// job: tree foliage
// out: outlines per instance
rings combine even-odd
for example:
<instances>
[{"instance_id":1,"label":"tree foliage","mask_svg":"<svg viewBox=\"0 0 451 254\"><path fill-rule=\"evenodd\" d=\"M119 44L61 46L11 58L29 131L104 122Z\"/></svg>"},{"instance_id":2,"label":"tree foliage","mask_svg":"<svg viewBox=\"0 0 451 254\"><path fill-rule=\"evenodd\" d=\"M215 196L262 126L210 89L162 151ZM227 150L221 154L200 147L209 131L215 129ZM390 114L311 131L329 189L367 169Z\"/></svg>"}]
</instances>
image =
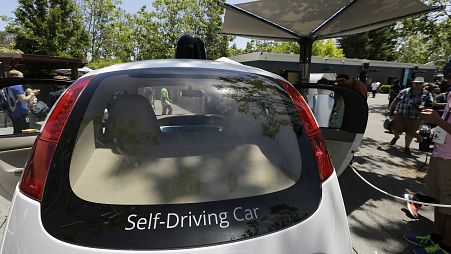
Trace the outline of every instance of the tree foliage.
<instances>
[{"instance_id":1,"label":"tree foliage","mask_svg":"<svg viewBox=\"0 0 451 254\"><path fill-rule=\"evenodd\" d=\"M396 43L396 33L394 27L390 26L366 32L348 36L340 38L338 40L340 47L348 58L353 58L390 61L395 60L396 54L395 55Z\"/></svg>"},{"instance_id":2,"label":"tree foliage","mask_svg":"<svg viewBox=\"0 0 451 254\"><path fill-rule=\"evenodd\" d=\"M396 38L397 40L397 32L393 26L384 27L379 29L373 30L368 32L369 41L368 58L369 59L379 60L392 61L396 59L396 54L395 52L397 43Z\"/></svg>"},{"instance_id":3,"label":"tree foliage","mask_svg":"<svg viewBox=\"0 0 451 254\"><path fill-rule=\"evenodd\" d=\"M17 9L15 11L15 17L11 23L6 27L7 31L15 36L15 48L21 50L26 53L61 56L65 56L82 57L84 50L88 45L86 32L83 25L80 13L73 0L19 0Z\"/></svg>"},{"instance_id":4,"label":"tree foliage","mask_svg":"<svg viewBox=\"0 0 451 254\"><path fill-rule=\"evenodd\" d=\"M235 52L239 54L245 53L260 52L286 53L295 54L300 54L300 48L298 43L294 42L278 42L270 41L252 40L247 43L246 48L241 51ZM345 56L342 49L337 48L334 41L331 39L326 40L319 40L314 42L312 48L312 55L316 56L329 57L336 57L340 58Z\"/></svg>"},{"instance_id":5,"label":"tree foliage","mask_svg":"<svg viewBox=\"0 0 451 254\"><path fill-rule=\"evenodd\" d=\"M166 55L164 46L161 42L163 41L161 34L158 33L158 27L156 21L155 23L156 13L154 12L147 12L144 5L133 17L134 22L132 30L133 38L133 47L134 49L132 57L135 60L157 59L162 58Z\"/></svg>"},{"instance_id":6,"label":"tree foliage","mask_svg":"<svg viewBox=\"0 0 451 254\"><path fill-rule=\"evenodd\" d=\"M105 67L116 64L123 62L119 59L97 59L89 62L88 66L92 69L97 69Z\"/></svg>"},{"instance_id":7,"label":"tree foliage","mask_svg":"<svg viewBox=\"0 0 451 254\"><path fill-rule=\"evenodd\" d=\"M183 33L192 33L201 36L206 43L207 57L212 60L228 54L228 45L231 40L229 36L218 35L222 22L223 9L219 7L216 0L154 0L149 10L146 6L142 6L136 14L127 13L119 7L121 1L113 0L78 0L78 5L81 9L83 14L85 27L89 31L90 45L85 55L95 61L99 60L118 59L122 61L128 61L152 59L173 58L177 40Z\"/></svg>"},{"instance_id":8,"label":"tree foliage","mask_svg":"<svg viewBox=\"0 0 451 254\"><path fill-rule=\"evenodd\" d=\"M0 47L6 48L8 49L12 49L14 46L14 36L11 34L5 31L0 31Z\"/></svg>"},{"instance_id":9,"label":"tree foliage","mask_svg":"<svg viewBox=\"0 0 451 254\"><path fill-rule=\"evenodd\" d=\"M364 58L368 59L418 63L425 63L433 61L439 65L451 55L451 23L449 15L445 10L441 11L406 19L392 26L383 28L368 32L341 38L338 41L346 56L350 58ZM449 4L449 0L422 0L425 4L433 6L444 5ZM449 5L447 10L449 13Z\"/></svg>"},{"instance_id":10,"label":"tree foliage","mask_svg":"<svg viewBox=\"0 0 451 254\"><path fill-rule=\"evenodd\" d=\"M188 0L184 1L174 0L155 0L152 5L155 11L155 16L157 31L156 37L163 46L160 51L161 56L158 58L170 58L174 56L175 51L175 47L177 40L182 34L189 33L197 34L205 41L207 54L207 59L214 59L228 55L228 44L233 38L229 36L218 35L222 25L222 20L221 16L224 11L218 4L216 0Z\"/></svg>"},{"instance_id":11,"label":"tree foliage","mask_svg":"<svg viewBox=\"0 0 451 254\"><path fill-rule=\"evenodd\" d=\"M85 52L85 56L90 58L94 61L101 59L109 59L118 58L124 61L130 57L132 49L131 46L131 28L134 24L130 24L131 16L119 7L120 1L116 0L79 0L78 5L81 10L83 18L83 22L86 30L88 31L89 45Z\"/></svg>"},{"instance_id":12,"label":"tree foliage","mask_svg":"<svg viewBox=\"0 0 451 254\"><path fill-rule=\"evenodd\" d=\"M329 40L325 40L315 41L313 44L312 55L316 56L329 57L334 57L341 58L345 57L345 55L342 49L336 47L335 42L331 39L327 39Z\"/></svg>"},{"instance_id":13,"label":"tree foliage","mask_svg":"<svg viewBox=\"0 0 451 254\"><path fill-rule=\"evenodd\" d=\"M26 53L81 57L91 60L93 67L103 66L112 63L151 59L173 58L177 40L182 34L189 33L197 34L205 41L208 59L216 59L220 57L255 52L267 52L300 54L299 45L295 42L280 42L253 40L248 43L244 49L238 49L236 45L228 46L234 37L219 35L223 20L224 10L217 4L217 0L154 0L150 6L144 6L136 13L127 13L121 6L121 0L19 0L19 5L15 12L15 16L6 28L8 33L0 32L0 47L21 49ZM405 20L397 25L338 39L339 49L335 40L314 41L312 50L313 55L325 57L347 57L422 63L445 59L451 54L450 37L451 26L449 16L443 12ZM434 6L449 0L423 0Z\"/></svg>"},{"instance_id":14,"label":"tree foliage","mask_svg":"<svg viewBox=\"0 0 451 254\"><path fill-rule=\"evenodd\" d=\"M451 22L449 13L449 0L425 0L427 4L436 6L448 4L448 9L417 17L407 19L402 21L398 26L400 36L398 57L399 61L418 63L425 63L433 61L438 65L442 65L451 55Z\"/></svg>"}]
</instances>

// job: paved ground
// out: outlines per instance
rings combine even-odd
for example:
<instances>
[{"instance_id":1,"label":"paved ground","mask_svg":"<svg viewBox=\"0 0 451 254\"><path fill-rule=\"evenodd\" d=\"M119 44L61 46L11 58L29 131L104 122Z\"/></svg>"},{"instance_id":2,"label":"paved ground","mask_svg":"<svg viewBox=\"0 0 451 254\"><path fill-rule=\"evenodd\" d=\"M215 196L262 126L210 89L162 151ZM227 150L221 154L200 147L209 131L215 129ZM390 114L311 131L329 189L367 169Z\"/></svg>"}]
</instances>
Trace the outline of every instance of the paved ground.
<instances>
[{"instance_id":1,"label":"paved ground","mask_svg":"<svg viewBox=\"0 0 451 254\"><path fill-rule=\"evenodd\" d=\"M412 246L405 242L401 236L406 232L419 232L428 233L432 225L433 208L426 208L421 210L420 220L413 220L406 216L406 206L404 202L400 202L373 189L362 181L348 168L340 178L341 185L348 217L353 245L355 253L367 254L386 253L412 253ZM353 166L359 170L364 177L378 187L400 197L407 191L421 191L423 187L423 179L427 167L420 169L425 160L425 153L418 150L418 143L413 142L411 146L413 156L409 157L403 154L404 136L393 147L388 144L393 136L384 132L383 127L388 100L386 95L378 94L376 98L368 98L369 108L369 120L363 142L355 156Z\"/></svg>"}]
</instances>

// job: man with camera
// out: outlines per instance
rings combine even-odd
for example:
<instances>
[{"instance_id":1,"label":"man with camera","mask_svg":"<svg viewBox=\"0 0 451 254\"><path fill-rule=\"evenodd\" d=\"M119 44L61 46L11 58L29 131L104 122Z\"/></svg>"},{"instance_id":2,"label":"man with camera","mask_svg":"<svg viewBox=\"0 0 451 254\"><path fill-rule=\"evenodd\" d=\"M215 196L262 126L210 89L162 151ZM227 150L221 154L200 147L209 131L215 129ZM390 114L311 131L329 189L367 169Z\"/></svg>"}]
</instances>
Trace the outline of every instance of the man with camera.
<instances>
[{"instance_id":1,"label":"man with camera","mask_svg":"<svg viewBox=\"0 0 451 254\"><path fill-rule=\"evenodd\" d=\"M394 133L394 137L389 144L393 145L396 143L402 133L405 132L405 144L404 153L410 156L410 145L414 137L421 141L421 137L417 132L420 126L418 116L420 109L420 105L427 107L432 106L433 98L431 94L424 89L424 77L416 77L412 83L412 87L407 88L401 91L390 105L389 110L390 114L394 114L394 120L392 128L392 132Z\"/></svg>"},{"instance_id":2,"label":"man with camera","mask_svg":"<svg viewBox=\"0 0 451 254\"><path fill-rule=\"evenodd\" d=\"M420 118L432 124L437 125L433 132L434 137L433 142L435 143L432 155L429 164L425 185L425 190L426 194L431 196L437 203L451 205L451 119L450 115L451 103L451 93L448 93L446 106L442 117L435 111L431 109L423 109L419 114ZM424 253L451 253L451 208L434 207L434 217L433 234L422 236L407 234L403 237L408 241L419 246L413 252L417 254ZM447 83L451 85L451 73L447 73Z\"/></svg>"}]
</instances>

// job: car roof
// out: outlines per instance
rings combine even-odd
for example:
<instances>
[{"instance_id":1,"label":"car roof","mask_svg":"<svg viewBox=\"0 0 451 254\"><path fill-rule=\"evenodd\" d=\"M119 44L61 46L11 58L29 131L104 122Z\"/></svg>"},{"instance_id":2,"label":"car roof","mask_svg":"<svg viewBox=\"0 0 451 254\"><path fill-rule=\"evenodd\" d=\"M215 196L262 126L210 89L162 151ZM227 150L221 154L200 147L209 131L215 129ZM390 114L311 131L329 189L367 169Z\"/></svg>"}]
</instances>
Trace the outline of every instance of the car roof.
<instances>
[{"instance_id":1,"label":"car roof","mask_svg":"<svg viewBox=\"0 0 451 254\"><path fill-rule=\"evenodd\" d=\"M261 69L236 63L225 62L220 60L220 61L201 60L189 59L167 59L165 60L150 60L133 62L127 63L123 63L110 66L89 72L85 76L95 75L119 71L152 68L190 68L209 69L231 71L238 71L252 73L274 78L279 79L284 79L278 75Z\"/></svg>"}]
</instances>

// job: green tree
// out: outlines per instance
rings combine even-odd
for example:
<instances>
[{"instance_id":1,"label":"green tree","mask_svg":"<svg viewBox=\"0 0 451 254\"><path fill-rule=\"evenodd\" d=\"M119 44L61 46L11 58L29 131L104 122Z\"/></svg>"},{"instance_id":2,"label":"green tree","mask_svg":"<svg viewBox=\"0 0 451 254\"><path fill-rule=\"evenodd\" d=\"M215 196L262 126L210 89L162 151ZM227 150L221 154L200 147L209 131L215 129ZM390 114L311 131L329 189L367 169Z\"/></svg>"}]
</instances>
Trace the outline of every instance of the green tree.
<instances>
[{"instance_id":1,"label":"green tree","mask_svg":"<svg viewBox=\"0 0 451 254\"><path fill-rule=\"evenodd\" d=\"M299 44L296 42L276 42L274 46L274 52L279 53L288 53L299 54L300 50ZM314 45L318 43L316 42L314 42Z\"/></svg>"},{"instance_id":2,"label":"green tree","mask_svg":"<svg viewBox=\"0 0 451 254\"><path fill-rule=\"evenodd\" d=\"M336 47L335 42L331 39L327 39L329 40L323 40L315 41L313 44L312 51L312 55L316 56L329 57L334 57L341 58L345 57L345 54L344 54L342 49Z\"/></svg>"},{"instance_id":3,"label":"green tree","mask_svg":"<svg viewBox=\"0 0 451 254\"><path fill-rule=\"evenodd\" d=\"M190 5L197 4L197 1L190 0L185 1L173 0L155 0L153 3L153 7L155 11L155 15L158 31L157 29L158 37L154 39L158 39L161 44L160 51L160 58L173 58L175 53L175 46L178 38L181 35L188 32L194 32L193 21L193 15L189 15L189 10L196 7ZM192 29L189 29L191 25Z\"/></svg>"},{"instance_id":4,"label":"green tree","mask_svg":"<svg viewBox=\"0 0 451 254\"><path fill-rule=\"evenodd\" d=\"M451 25L449 15L445 10L440 11L403 20L392 26L383 28L360 34L344 37L338 40L340 45L347 57L354 58L362 58L378 60L382 60L418 63L426 63L432 61L440 63L447 59L451 54ZM449 4L449 0L422 0L426 5L436 6Z\"/></svg>"},{"instance_id":5,"label":"green tree","mask_svg":"<svg viewBox=\"0 0 451 254\"><path fill-rule=\"evenodd\" d=\"M14 47L14 36L6 31L0 31L0 53L23 53L22 51L13 49ZM9 19L8 17L4 15L0 15L0 20L5 21L9 21Z\"/></svg>"},{"instance_id":6,"label":"green tree","mask_svg":"<svg viewBox=\"0 0 451 254\"><path fill-rule=\"evenodd\" d=\"M164 58L165 55L163 47L161 35L158 32L158 28L157 24L154 20L156 16L155 12L146 12L146 6L143 6L133 17L134 21L133 32L133 45L134 50L133 59L137 60L141 60L154 59Z\"/></svg>"},{"instance_id":7,"label":"green tree","mask_svg":"<svg viewBox=\"0 0 451 254\"><path fill-rule=\"evenodd\" d=\"M440 66L451 54L451 22L449 14L444 10L440 11L404 20L398 25L397 30L400 35L399 42L398 61L401 61L417 63L425 63L433 61ZM429 0L425 3L432 5L444 5L449 4L449 0Z\"/></svg>"},{"instance_id":8,"label":"green tree","mask_svg":"<svg viewBox=\"0 0 451 254\"><path fill-rule=\"evenodd\" d=\"M155 19L157 30L156 40L159 40L162 46L160 52L162 58L172 58L175 53L175 46L178 38L185 33L191 33L199 35L205 41L207 54L207 59L215 59L222 56L226 56L229 52L228 45L232 37L218 34L222 25L222 20L221 16L224 10L219 7L216 0L187 0L183 1L177 0L155 0L152 5L155 13Z\"/></svg>"},{"instance_id":9,"label":"green tree","mask_svg":"<svg viewBox=\"0 0 451 254\"><path fill-rule=\"evenodd\" d=\"M393 26L389 27L386 27L367 32L357 34L344 37L338 39L338 42L345 55L349 58L369 59L376 60L386 60L390 61L395 59L396 53L395 54L396 44L396 33Z\"/></svg>"},{"instance_id":10,"label":"green tree","mask_svg":"<svg viewBox=\"0 0 451 254\"><path fill-rule=\"evenodd\" d=\"M14 36L11 34L5 31L0 31L0 47L11 49L14 47Z\"/></svg>"},{"instance_id":11,"label":"green tree","mask_svg":"<svg viewBox=\"0 0 451 254\"><path fill-rule=\"evenodd\" d=\"M83 21L85 28L88 32L89 42L89 46L85 51L85 56L87 56L94 60L101 59L111 59L115 57L116 53L115 48L118 38L122 38L123 34L127 33L127 29L123 30L119 30L128 27L123 23L126 19L125 12L118 7L121 1L115 0L79 0L78 5L81 10L83 17Z\"/></svg>"},{"instance_id":12,"label":"green tree","mask_svg":"<svg viewBox=\"0 0 451 254\"><path fill-rule=\"evenodd\" d=\"M135 20L133 15L126 13L123 9L118 9L117 18L112 27L110 39L107 44L111 51L109 55L114 59L119 59L122 61L130 61L135 60L134 55L135 48L133 40L137 39L133 33L133 28L135 25Z\"/></svg>"},{"instance_id":13,"label":"green tree","mask_svg":"<svg viewBox=\"0 0 451 254\"><path fill-rule=\"evenodd\" d=\"M246 48L242 51L243 53L262 52L285 53L300 54L300 48L298 42L276 42L268 41L252 40L247 43ZM316 56L331 57L344 57L343 50L336 47L335 42L331 39L327 40L322 40L314 41L312 48L312 55Z\"/></svg>"},{"instance_id":14,"label":"green tree","mask_svg":"<svg viewBox=\"0 0 451 254\"><path fill-rule=\"evenodd\" d=\"M391 61L396 60L396 51L395 53L397 43L396 38L397 40L397 33L393 25L388 27L385 27L368 32L369 43L368 54L368 59Z\"/></svg>"},{"instance_id":15,"label":"green tree","mask_svg":"<svg viewBox=\"0 0 451 254\"><path fill-rule=\"evenodd\" d=\"M218 5L218 1L214 0L198 0L198 6L196 15L198 19L195 21L197 29L194 30L194 33L198 34L204 39L206 46L207 55L207 59L215 59L219 58L223 56L228 56L229 52L228 47L229 43L233 40L233 37L219 34L223 23L222 16L225 10Z\"/></svg>"},{"instance_id":16,"label":"green tree","mask_svg":"<svg viewBox=\"0 0 451 254\"><path fill-rule=\"evenodd\" d=\"M429 59L430 52L428 52L429 45L424 45L428 41L423 36L419 35L412 35L414 36L409 36L408 40L400 47L398 57L398 61L402 62L421 63L426 63Z\"/></svg>"},{"instance_id":17,"label":"green tree","mask_svg":"<svg viewBox=\"0 0 451 254\"><path fill-rule=\"evenodd\" d=\"M368 58L369 54L369 42L368 33L361 33L353 35L347 36L340 38L337 39L339 46L343 51L345 55L349 58L357 58L364 59Z\"/></svg>"},{"instance_id":18,"label":"green tree","mask_svg":"<svg viewBox=\"0 0 451 254\"><path fill-rule=\"evenodd\" d=\"M21 50L26 53L35 54L62 56L82 57L84 51L88 44L86 31L83 26L81 16L73 0L19 0L17 9L15 11L15 17L11 23L7 26L7 31L15 36L15 48Z\"/></svg>"},{"instance_id":19,"label":"green tree","mask_svg":"<svg viewBox=\"0 0 451 254\"><path fill-rule=\"evenodd\" d=\"M232 46L229 47L227 51L228 51L226 56L234 56L244 54L244 50L237 48L236 43L233 43Z\"/></svg>"},{"instance_id":20,"label":"green tree","mask_svg":"<svg viewBox=\"0 0 451 254\"><path fill-rule=\"evenodd\" d=\"M119 59L95 59L97 60L93 60L88 63L89 68L93 69L97 69L105 67L116 64L121 63L123 62Z\"/></svg>"}]
</instances>

